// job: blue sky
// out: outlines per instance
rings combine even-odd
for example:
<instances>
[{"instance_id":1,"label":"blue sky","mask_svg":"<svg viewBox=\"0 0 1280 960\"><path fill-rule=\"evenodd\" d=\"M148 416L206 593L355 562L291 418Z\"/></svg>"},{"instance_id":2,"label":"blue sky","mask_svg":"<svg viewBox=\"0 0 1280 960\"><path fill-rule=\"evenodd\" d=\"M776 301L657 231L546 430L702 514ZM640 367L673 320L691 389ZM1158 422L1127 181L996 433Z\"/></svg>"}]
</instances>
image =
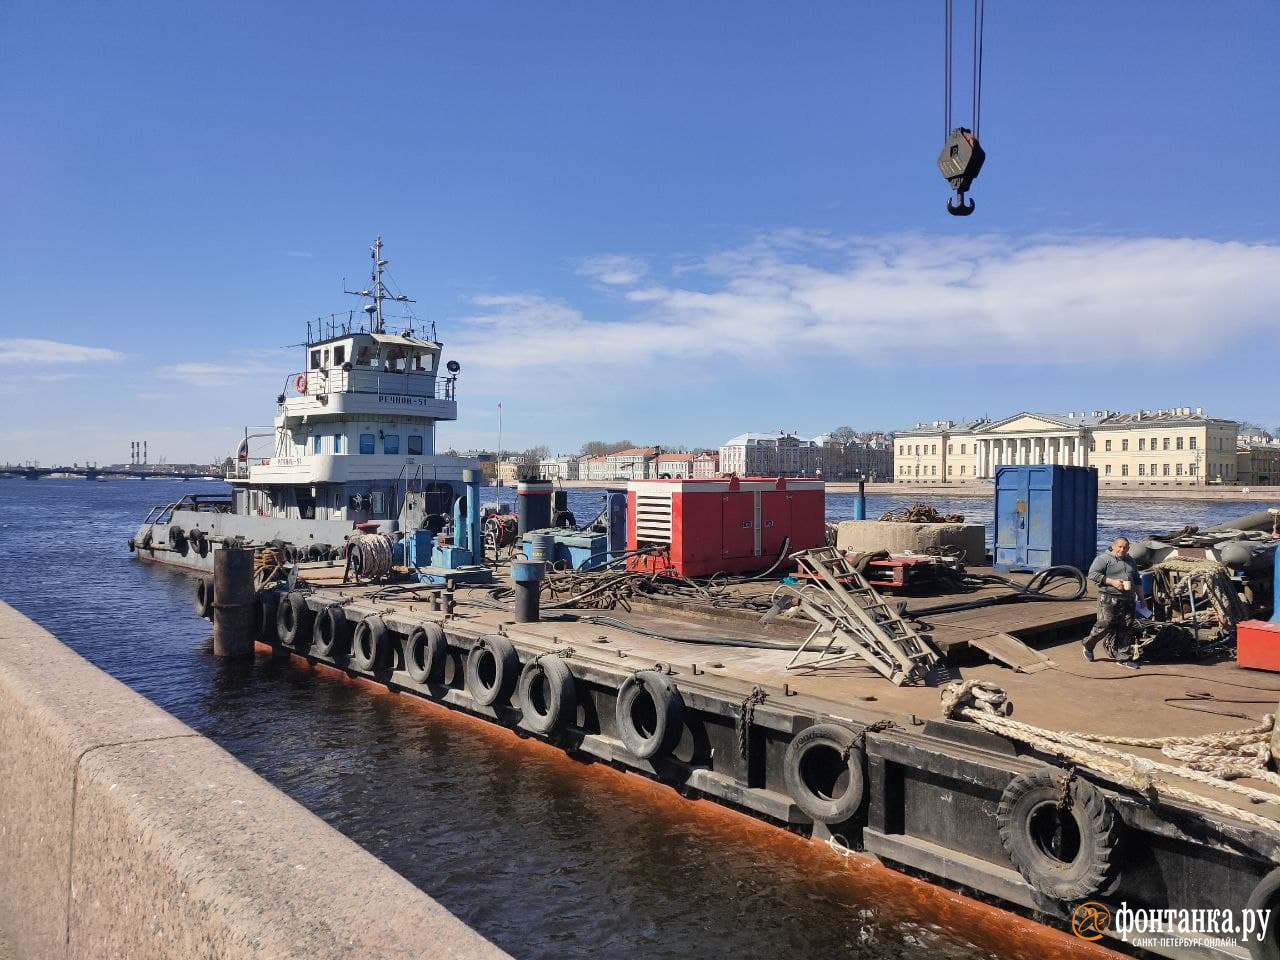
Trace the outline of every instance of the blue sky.
<instances>
[{"instance_id":1,"label":"blue sky","mask_svg":"<svg viewBox=\"0 0 1280 960\"><path fill-rule=\"evenodd\" d=\"M1280 3L1039 3L987 0L982 130L989 161L973 189L975 216L951 219L935 161L943 139L943 2L382 4L378 7L321 3L8 3L0 6L0 271L7 297L0 314L0 460L127 460L129 440L148 438L153 458L204 459L228 452L243 425L269 423L284 376L299 368L305 320L352 306L340 283L364 277L373 235L383 234L392 275L462 364L460 421L440 428L441 446L496 446L498 401L504 402L504 447L544 444L568 452L590 438L712 446L743 430L904 427L928 419L1039 410L1200 406L1212 414L1280 424L1273 385L1280 282L1280 191L1277 187ZM957 122L968 119L968 40L959 40Z\"/></svg>"}]
</instances>

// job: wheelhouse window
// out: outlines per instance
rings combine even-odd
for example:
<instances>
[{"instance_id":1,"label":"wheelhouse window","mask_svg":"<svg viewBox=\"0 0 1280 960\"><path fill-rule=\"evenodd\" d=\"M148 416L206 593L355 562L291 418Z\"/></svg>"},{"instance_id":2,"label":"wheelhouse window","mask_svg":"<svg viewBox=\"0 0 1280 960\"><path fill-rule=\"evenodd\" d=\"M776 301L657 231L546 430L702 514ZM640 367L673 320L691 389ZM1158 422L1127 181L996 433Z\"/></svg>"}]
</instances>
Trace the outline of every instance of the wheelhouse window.
<instances>
[{"instance_id":1,"label":"wheelhouse window","mask_svg":"<svg viewBox=\"0 0 1280 960\"><path fill-rule=\"evenodd\" d=\"M384 494L380 491L375 491L371 493L371 513L375 515L381 515L384 510Z\"/></svg>"},{"instance_id":2,"label":"wheelhouse window","mask_svg":"<svg viewBox=\"0 0 1280 960\"><path fill-rule=\"evenodd\" d=\"M361 433L359 439L359 451L361 455L370 455L375 453L375 436L371 433Z\"/></svg>"},{"instance_id":3,"label":"wheelhouse window","mask_svg":"<svg viewBox=\"0 0 1280 960\"><path fill-rule=\"evenodd\" d=\"M342 434L333 434L333 453L338 454L342 453Z\"/></svg>"},{"instance_id":4,"label":"wheelhouse window","mask_svg":"<svg viewBox=\"0 0 1280 960\"><path fill-rule=\"evenodd\" d=\"M386 434L383 440L383 450L384 454L398 454L400 446L400 438L398 434Z\"/></svg>"},{"instance_id":5,"label":"wheelhouse window","mask_svg":"<svg viewBox=\"0 0 1280 960\"><path fill-rule=\"evenodd\" d=\"M314 370L319 369L321 365L321 351L318 349L310 351L310 368Z\"/></svg>"},{"instance_id":6,"label":"wheelhouse window","mask_svg":"<svg viewBox=\"0 0 1280 960\"><path fill-rule=\"evenodd\" d=\"M313 453L318 454L322 452L322 436L318 434L313 436Z\"/></svg>"},{"instance_id":7,"label":"wheelhouse window","mask_svg":"<svg viewBox=\"0 0 1280 960\"><path fill-rule=\"evenodd\" d=\"M341 366L345 361L345 345L338 345L333 348L333 364L336 366Z\"/></svg>"},{"instance_id":8,"label":"wheelhouse window","mask_svg":"<svg viewBox=\"0 0 1280 960\"><path fill-rule=\"evenodd\" d=\"M423 439L421 435L412 434L407 437L407 453L410 455L422 455L424 450Z\"/></svg>"}]
</instances>

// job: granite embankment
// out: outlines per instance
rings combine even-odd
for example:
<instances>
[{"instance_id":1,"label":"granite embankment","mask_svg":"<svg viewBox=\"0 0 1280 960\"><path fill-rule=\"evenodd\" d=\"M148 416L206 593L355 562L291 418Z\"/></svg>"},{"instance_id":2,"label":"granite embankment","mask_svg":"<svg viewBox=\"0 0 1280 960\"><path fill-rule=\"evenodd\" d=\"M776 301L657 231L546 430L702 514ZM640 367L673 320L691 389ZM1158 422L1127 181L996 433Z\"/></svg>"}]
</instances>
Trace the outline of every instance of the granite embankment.
<instances>
[{"instance_id":1,"label":"granite embankment","mask_svg":"<svg viewBox=\"0 0 1280 960\"><path fill-rule=\"evenodd\" d=\"M253 773L228 753L70 650L41 627L0 602L0 910L0 957L22 960L127 958L249 960L253 958L427 958L438 960L494 960L508 956L391 869Z\"/></svg>"}]
</instances>

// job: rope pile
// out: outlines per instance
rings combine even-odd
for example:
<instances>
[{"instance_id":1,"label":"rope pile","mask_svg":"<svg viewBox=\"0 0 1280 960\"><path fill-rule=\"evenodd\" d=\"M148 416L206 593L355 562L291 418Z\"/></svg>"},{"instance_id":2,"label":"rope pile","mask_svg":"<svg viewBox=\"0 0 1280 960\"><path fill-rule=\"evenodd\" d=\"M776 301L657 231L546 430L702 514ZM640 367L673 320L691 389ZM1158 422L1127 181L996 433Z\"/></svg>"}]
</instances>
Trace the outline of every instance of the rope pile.
<instances>
[{"instance_id":1,"label":"rope pile","mask_svg":"<svg viewBox=\"0 0 1280 960\"><path fill-rule=\"evenodd\" d=\"M1269 714L1260 725L1246 730L1200 736L1141 739L1049 730L1010 719L1012 705L999 686L981 681L966 681L949 685L942 691L943 713L949 719L968 719L989 732L1024 743L1037 751L1062 757L1115 783L1140 793L1152 800L1174 799L1245 822L1274 833L1280 833L1280 822L1198 794L1171 781L1188 780L1228 792L1256 803L1276 803L1278 795L1237 784L1204 769L1229 770L1232 776L1250 776L1280 786L1280 777L1266 769L1270 755L1269 736L1275 719ZM1178 759L1193 758L1187 766L1178 767L1100 745L1104 742L1161 749L1166 755Z\"/></svg>"},{"instance_id":2,"label":"rope pile","mask_svg":"<svg viewBox=\"0 0 1280 960\"><path fill-rule=\"evenodd\" d=\"M960 514L940 514L934 507L921 502L896 513L892 511L887 512L880 517L880 521L889 522L930 523L964 523L964 517Z\"/></svg>"},{"instance_id":3,"label":"rope pile","mask_svg":"<svg viewBox=\"0 0 1280 960\"><path fill-rule=\"evenodd\" d=\"M260 588L285 576L283 552L276 548L268 547L255 551L253 568L256 585Z\"/></svg>"},{"instance_id":4,"label":"rope pile","mask_svg":"<svg viewBox=\"0 0 1280 960\"><path fill-rule=\"evenodd\" d=\"M391 574L393 539L385 534L374 533L359 535L349 541L349 566L362 579L371 580L385 577Z\"/></svg>"},{"instance_id":5,"label":"rope pile","mask_svg":"<svg viewBox=\"0 0 1280 960\"><path fill-rule=\"evenodd\" d=\"M1172 556L1152 566L1159 591L1166 597L1175 600L1195 590L1198 601L1207 600L1224 626L1233 625L1249 617L1249 613L1237 591L1227 567L1212 559Z\"/></svg>"}]
</instances>

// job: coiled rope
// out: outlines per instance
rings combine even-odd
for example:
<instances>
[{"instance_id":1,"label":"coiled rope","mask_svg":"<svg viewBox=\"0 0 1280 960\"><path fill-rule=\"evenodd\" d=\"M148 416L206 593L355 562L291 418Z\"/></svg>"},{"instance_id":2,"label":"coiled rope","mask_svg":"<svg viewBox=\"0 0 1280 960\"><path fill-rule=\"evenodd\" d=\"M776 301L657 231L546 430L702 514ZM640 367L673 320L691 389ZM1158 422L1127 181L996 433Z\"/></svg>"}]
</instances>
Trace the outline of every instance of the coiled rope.
<instances>
[{"instance_id":1,"label":"coiled rope","mask_svg":"<svg viewBox=\"0 0 1280 960\"><path fill-rule=\"evenodd\" d=\"M1269 738L1275 718L1268 714L1260 725L1244 730L1195 737L1127 738L1049 730L1010 719L1012 704L999 686L981 681L966 681L949 685L942 690L943 715L950 719L966 718L989 732L1026 744L1036 750L1061 757L1158 802L1162 798L1179 800L1204 810L1231 817L1273 833L1280 833L1280 822L1204 796L1170 782L1170 778L1189 780L1243 797L1254 803L1277 803L1278 795L1237 784L1207 769L1226 770L1232 777L1254 777L1280 786L1280 777L1266 769L1270 753ZM1193 758L1188 766L1178 767L1103 746L1100 742L1155 748L1176 759Z\"/></svg>"},{"instance_id":2,"label":"coiled rope","mask_svg":"<svg viewBox=\"0 0 1280 960\"><path fill-rule=\"evenodd\" d=\"M369 580L378 579L388 576L392 571L393 541L390 536L378 533L360 535L350 540L349 565L359 578Z\"/></svg>"},{"instance_id":3,"label":"coiled rope","mask_svg":"<svg viewBox=\"0 0 1280 960\"><path fill-rule=\"evenodd\" d=\"M266 547L256 551L254 555L254 577L259 588L285 576L283 552L273 547Z\"/></svg>"}]
</instances>

